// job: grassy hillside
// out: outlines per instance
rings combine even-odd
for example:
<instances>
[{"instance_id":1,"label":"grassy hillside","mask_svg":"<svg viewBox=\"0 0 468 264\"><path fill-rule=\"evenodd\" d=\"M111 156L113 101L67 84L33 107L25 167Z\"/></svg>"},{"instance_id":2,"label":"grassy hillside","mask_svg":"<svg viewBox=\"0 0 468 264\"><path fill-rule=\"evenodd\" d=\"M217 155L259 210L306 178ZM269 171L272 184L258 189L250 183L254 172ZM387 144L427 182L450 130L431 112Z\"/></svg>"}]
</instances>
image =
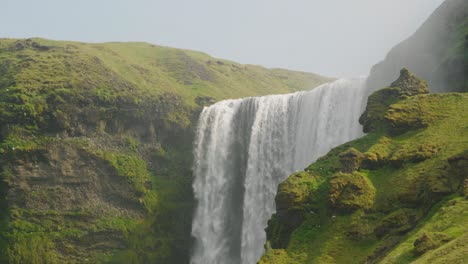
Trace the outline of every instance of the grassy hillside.
<instances>
[{"instance_id":1,"label":"grassy hillside","mask_svg":"<svg viewBox=\"0 0 468 264\"><path fill-rule=\"evenodd\" d=\"M66 89L72 84L74 89L87 87L78 87L78 83L84 86L90 82L95 85L105 86L112 85L112 81L122 81L136 90L129 90L137 96L141 93L149 95L159 95L165 93L172 93L180 95L188 104L194 104L196 96L210 96L218 100L222 99L292 92L312 88L330 79L325 78L314 74L277 69L267 69L259 66L238 64L227 60L217 59L203 53L158 46L146 43L115 43L93 44L73 42L53 41L38 38L25 40L7 39L1 39L0 44L2 67L2 81L5 86L5 78L14 78L16 82L16 87L23 86L31 87L44 86L49 89L59 86ZM15 69L8 66L14 63ZM102 87L88 87L95 89Z\"/></svg>"},{"instance_id":2,"label":"grassy hillside","mask_svg":"<svg viewBox=\"0 0 468 264\"><path fill-rule=\"evenodd\" d=\"M466 198L468 194L468 93L429 94L425 82L419 80L404 69L400 78L389 87L376 92L369 97L367 108L360 120L368 134L361 138L337 147L303 171L292 175L279 186L276 199L277 212L270 221L267 230L268 238L267 251L259 263L464 263L468 262L467 245L468 202Z\"/></svg>"},{"instance_id":3,"label":"grassy hillside","mask_svg":"<svg viewBox=\"0 0 468 264\"><path fill-rule=\"evenodd\" d=\"M123 263L188 263L191 242L190 233L193 203L191 169L193 131L199 111L205 105L223 99L277 93L286 93L314 87L330 79L312 74L240 64L211 57L201 53L157 46L144 43L118 43L92 44L34 39L0 39L0 211L0 263L93 263L100 262Z\"/></svg>"}]
</instances>

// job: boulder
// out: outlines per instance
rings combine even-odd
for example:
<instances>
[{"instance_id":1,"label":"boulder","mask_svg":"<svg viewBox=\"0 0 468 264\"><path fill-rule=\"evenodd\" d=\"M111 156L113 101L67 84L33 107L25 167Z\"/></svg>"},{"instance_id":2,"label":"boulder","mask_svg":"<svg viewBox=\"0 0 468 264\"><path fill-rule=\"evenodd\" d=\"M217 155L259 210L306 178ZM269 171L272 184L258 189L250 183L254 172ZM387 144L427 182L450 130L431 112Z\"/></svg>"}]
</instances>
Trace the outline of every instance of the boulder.
<instances>
[{"instance_id":1,"label":"boulder","mask_svg":"<svg viewBox=\"0 0 468 264\"><path fill-rule=\"evenodd\" d=\"M354 148L351 148L346 151L339 154L340 161L342 165L342 167L341 171L345 173L351 173L358 170L359 169L361 164L364 157L364 156L361 152Z\"/></svg>"},{"instance_id":2,"label":"boulder","mask_svg":"<svg viewBox=\"0 0 468 264\"><path fill-rule=\"evenodd\" d=\"M378 130L382 130L387 128L388 118L387 111L391 105L397 103L399 100L420 94L425 94L430 93L426 82L418 78L405 68L400 71L400 77L392 83L391 86L377 91L369 96L366 108L364 112L359 119L359 122L363 125L363 129L365 133Z\"/></svg>"},{"instance_id":3,"label":"boulder","mask_svg":"<svg viewBox=\"0 0 468 264\"><path fill-rule=\"evenodd\" d=\"M373 185L367 177L358 172L354 172L350 174L341 172L334 175L330 180L330 187L328 197L330 205L334 208L344 212L352 212L360 209L364 210L368 210L373 207L376 194L376 190Z\"/></svg>"},{"instance_id":4,"label":"boulder","mask_svg":"<svg viewBox=\"0 0 468 264\"><path fill-rule=\"evenodd\" d=\"M392 83L390 87L396 87L400 88L400 96L413 96L419 94L425 94L429 93L429 90L426 81L422 80L418 78L407 69L403 68L400 72L400 75L398 79Z\"/></svg>"}]
</instances>

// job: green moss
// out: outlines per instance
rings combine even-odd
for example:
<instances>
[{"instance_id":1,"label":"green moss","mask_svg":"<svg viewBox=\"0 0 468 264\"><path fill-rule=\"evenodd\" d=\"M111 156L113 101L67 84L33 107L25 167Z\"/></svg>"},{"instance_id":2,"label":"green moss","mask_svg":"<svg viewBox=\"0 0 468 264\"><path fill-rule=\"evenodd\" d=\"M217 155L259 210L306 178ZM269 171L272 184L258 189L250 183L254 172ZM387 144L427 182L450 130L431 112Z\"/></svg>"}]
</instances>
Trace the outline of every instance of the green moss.
<instances>
[{"instance_id":1,"label":"green moss","mask_svg":"<svg viewBox=\"0 0 468 264\"><path fill-rule=\"evenodd\" d=\"M268 251L263 255L258 264L292 264L297 263L296 260L290 258L285 250L281 249L273 249L275 250Z\"/></svg>"},{"instance_id":2,"label":"green moss","mask_svg":"<svg viewBox=\"0 0 468 264\"><path fill-rule=\"evenodd\" d=\"M351 173L359 169L361 165L364 155L359 151L354 148L351 148L346 151L340 154L339 155L340 161L342 165L342 167L341 171L345 173Z\"/></svg>"},{"instance_id":3,"label":"green moss","mask_svg":"<svg viewBox=\"0 0 468 264\"><path fill-rule=\"evenodd\" d=\"M426 82L416 77L406 69L401 69L399 78L396 81L392 83L390 87L379 90L369 96L365 112L360 117L359 122L363 125L363 129L365 133L377 130L387 130L388 126L394 133L400 130L406 131L410 128L418 129L425 126L426 124L417 118L417 114L414 114L415 118L399 124L392 119L392 113L402 111L411 113L411 111L404 107L399 109L398 106L393 104L402 99L410 98L416 95L427 94L429 91ZM418 109L418 105L412 104L410 108L411 110ZM393 106L389 109L388 109L392 104Z\"/></svg>"},{"instance_id":4,"label":"green moss","mask_svg":"<svg viewBox=\"0 0 468 264\"><path fill-rule=\"evenodd\" d=\"M402 208L404 209L399 209L389 214L383 218L379 222L376 226L374 231L379 238L385 235L392 234L402 234L412 229L419 219L421 217L418 211L412 209Z\"/></svg>"},{"instance_id":5,"label":"green moss","mask_svg":"<svg viewBox=\"0 0 468 264\"><path fill-rule=\"evenodd\" d=\"M407 69L403 68L400 72L399 78L392 83L390 87L397 87L401 89L400 93L400 97L403 98L420 94L425 94L429 93L429 90L426 81L422 80L418 78Z\"/></svg>"},{"instance_id":6,"label":"green moss","mask_svg":"<svg viewBox=\"0 0 468 264\"><path fill-rule=\"evenodd\" d=\"M364 163L366 167L374 168L377 167L384 165L388 162L388 160L394 151L395 147L395 146L390 138L384 136L384 137L380 138L368 151L363 154L365 154L365 158Z\"/></svg>"},{"instance_id":7,"label":"green moss","mask_svg":"<svg viewBox=\"0 0 468 264\"><path fill-rule=\"evenodd\" d=\"M396 87L392 87L379 90L370 95L368 101L367 106L365 112L360 116L359 122L363 125L363 129L366 133L380 129L381 130L385 130L386 126L384 121L384 117L385 113L390 105L396 103L400 94L400 88Z\"/></svg>"},{"instance_id":8,"label":"green moss","mask_svg":"<svg viewBox=\"0 0 468 264\"><path fill-rule=\"evenodd\" d=\"M287 180L283 182L279 185L277 194L276 198L276 202L278 210L287 209L300 209L304 206L313 202L310 195L318 186L317 182L316 177L309 173L305 172L300 172L290 176Z\"/></svg>"},{"instance_id":9,"label":"green moss","mask_svg":"<svg viewBox=\"0 0 468 264\"><path fill-rule=\"evenodd\" d=\"M54 97L68 101L60 94L53 96L55 90L67 91L65 93L75 93L78 97L87 91L100 101L107 102L126 97L138 101L149 96L156 96L166 93L181 95L186 103L194 106L194 99L198 96L210 96L219 99L233 98L296 91L320 84L331 79L312 74L282 70L270 70L256 66L247 66L224 60L218 60L202 53L158 46L145 43L121 43L89 44L73 42L62 42L39 39L15 40L1 39L0 58L6 63L2 63L0 85L10 90L1 92L11 92L15 89L21 90L29 103L31 112L24 112L28 117L46 111L43 94L50 94L49 98ZM32 92L25 89L31 89L36 93L35 97L27 96ZM38 46L47 48L37 50ZM19 64L23 67L14 67Z\"/></svg>"},{"instance_id":10,"label":"green moss","mask_svg":"<svg viewBox=\"0 0 468 264\"><path fill-rule=\"evenodd\" d=\"M9 259L9 263L13 263L18 264L25 263L40 264L45 263L60 263L59 258L55 249L55 245L53 241L48 238L45 234L35 233L28 235L24 234L15 236L15 239L8 250Z\"/></svg>"},{"instance_id":11,"label":"green moss","mask_svg":"<svg viewBox=\"0 0 468 264\"><path fill-rule=\"evenodd\" d=\"M346 232L347 236L355 240L359 240L371 238L373 234L374 230L373 230L375 223L373 223L375 220L375 216L366 214L366 212L362 210L358 210L352 214L351 220L349 226L349 230Z\"/></svg>"},{"instance_id":12,"label":"green moss","mask_svg":"<svg viewBox=\"0 0 468 264\"><path fill-rule=\"evenodd\" d=\"M368 210L373 208L376 192L375 188L369 180L365 176L358 172L353 172L352 174L340 173L337 174L330 179L330 188L328 198L331 206L340 210L348 212L360 209Z\"/></svg>"},{"instance_id":13,"label":"green moss","mask_svg":"<svg viewBox=\"0 0 468 264\"><path fill-rule=\"evenodd\" d=\"M135 155L118 153L112 152L98 152L97 155L101 157L110 162L110 163L117 171L119 176L126 177L133 186L135 190L143 194L147 192L147 188L144 184L151 184L150 177L148 170L146 162L139 157Z\"/></svg>"},{"instance_id":14,"label":"green moss","mask_svg":"<svg viewBox=\"0 0 468 264\"><path fill-rule=\"evenodd\" d=\"M94 160L107 173L125 178L129 185L129 194L110 201L129 206L145 208L127 219L116 215L110 218L109 213L117 208L105 208L101 215L91 211L90 216L76 221L69 219L63 211L38 217L40 210L30 213L12 210L13 222L0 224L0 249L13 240L17 233L44 232L41 236L53 242L52 246L70 259L60 257L61 262L82 262L86 257L91 261L119 261L125 263L181 263L188 261L191 240L190 231L193 203L191 184L191 153L194 123L202 105L211 104L222 99L293 92L314 87L332 79L313 74L239 64L231 61L216 59L199 52L169 48L143 43L116 43L94 44L36 39L0 39L0 166L3 182L10 184L15 183L18 164L37 165L52 163L47 158L52 146L63 145L78 152L80 157L91 166ZM59 187L29 188L33 184L28 177L22 184L13 186L21 199L45 204L60 197ZM22 207L21 200L13 200L11 205L4 204L6 213L12 206ZM84 242L87 246L99 244L85 252L81 247ZM71 230L68 234L57 228ZM55 185L66 184L58 180ZM103 234L109 237L101 241ZM82 240L89 239L89 244Z\"/></svg>"},{"instance_id":15,"label":"green moss","mask_svg":"<svg viewBox=\"0 0 468 264\"><path fill-rule=\"evenodd\" d=\"M418 256L423 254L430 250L433 250L450 241L450 237L447 235L443 233L437 232L431 232L429 233L425 233L423 234L415 240L414 245L414 253Z\"/></svg>"},{"instance_id":16,"label":"green moss","mask_svg":"<svg viewBox=\"0 0 468 264\"><path fill-rule=\"evenodd\" d=\"M275 263L346 263L448 263L464 263L466 248L465 223L468 218L463 210L466 203L462 197L466 183L466 152L468 148L467 133L468 116L461 113L468 103L467 94L452 94L401 96L390 102L381 97L383 106L376 104L374 125L368 135L332 149L329 153L306 168L307 175L313 175L315 185L309 191L298 188L296 192L308 193L309 200L297 201L292 207L282 206L281 210L286 212L292 208L311 208L304 210L300 224L295 226L288 237L279 231L290 221L281 217L280 210L271 220L267 229L274 250L266 253L263 259ZM414 254L414 242L425 233L432 232L451 239L419 256ZM354 173L343 173L343 159L358 152L363 153L364 157L360 166L353 166ZM358 187L346 188L354 180L369 188ZM298 174L294 174L285 181L286 186L295 182ZM363 195L362 189L369 189L371 195ZM279 237L284 245L274 243ZM328 199L316 199L320 195Z\"/></svg>"},{"instance_id":17,"label":"green moss","mask_svg":"<svg viewBox=\"0 0 468 264\"><path fill-rule=\"evenodd\" d=\"M468 216L467 211L468 202L462 198L456 197L449 197L435 206L427 215L424 219L418 223L417 227L412 231L395 247L382 259L381 263L443 263L449 261L456 263L462 263L466 258L466 254L459 254L465 250L466 252L466 243L461 242L466 240L466 220ZM426 254L419 258L414 253L414 242L425 233L441 233L449 237L452 241L430 253Z\"/></svg>"},{"instance_id":18,"label":"green moss","mask_svg":"<svg viewBox=\"0 0 468 264\"><path fill-rule=\"evenodd\" d=\"M393 164L400 166L406 162L420 162L424 160L428 159L434 156L439 151L441 147L432 143L423 143L425 144L418 145L408 144L402 146L397 150L393 153L389 160Z\"/></svg>"}]
</instances>

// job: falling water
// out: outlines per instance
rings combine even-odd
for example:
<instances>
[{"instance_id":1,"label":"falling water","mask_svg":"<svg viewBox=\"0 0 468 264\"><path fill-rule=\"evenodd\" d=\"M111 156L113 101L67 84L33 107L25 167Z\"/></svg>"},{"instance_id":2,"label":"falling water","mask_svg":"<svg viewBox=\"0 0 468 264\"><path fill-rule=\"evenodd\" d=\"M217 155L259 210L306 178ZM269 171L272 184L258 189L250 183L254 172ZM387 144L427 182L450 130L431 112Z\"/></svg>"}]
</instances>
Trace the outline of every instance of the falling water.
<instances>
[{"instance_id":1,"label":"falling water","mask_svg":"<svg viewBox=\"0 0 468 264\"><path fill-rule=\"evenodd\" d=\"M301 170L319 157L327 153L331 148L361 136L362 130L358 120L366 100L365 79L352 80L341 80L321 86L309 91L283 95L277 95L222 101L204 109L200 116L194 148L194 171L195 179L193 186L198 205L195 214L192 227L192 235L196 238L191 264L255 264L262 254L266 236L264 231L268 220L275 211L274 199L278 184L294 171Z\"/></svg>"}]
</instances>

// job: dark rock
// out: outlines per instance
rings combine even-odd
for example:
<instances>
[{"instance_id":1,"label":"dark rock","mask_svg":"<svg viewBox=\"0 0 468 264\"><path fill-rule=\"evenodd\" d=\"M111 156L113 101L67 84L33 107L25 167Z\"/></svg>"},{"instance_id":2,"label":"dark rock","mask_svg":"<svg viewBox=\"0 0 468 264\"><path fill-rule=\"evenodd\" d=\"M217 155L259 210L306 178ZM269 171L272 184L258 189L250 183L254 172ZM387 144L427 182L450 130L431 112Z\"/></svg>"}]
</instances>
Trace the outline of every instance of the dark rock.
<instances>
[{"instance_id":1,"label":"dark rock","mask_svg":"<svg viewBox=\"0 0 468 264\"><path fill-rule=\"evenodd\" d=\"M393 249L402 241L402 237L400 236L391 236L386 239L367 257L366 264L374 264L379 263L379 262L389 251Z\"/></svg>"},{"instance_id":2,"label":"dark rock","mask_svg":"<svg viewBox=\"0 0 468 264\"><path fill-rule=\"evenodd\" d=\"M342 167L341 171L345 173L350 173L358 170L359 169L361 164L364 157L364 155L360 152L354 148L350 148L350 149L340 154L339 155L340 161L342 165Z\"/></svg>"},{"instance_id":3,"label":"dark rock","mask_svg":"<svg viewBox=\"0 0 468 264\"><path fill-rule=\"evenodd\" d=\"M464 196L468 196L468 150L465 151L455 156L451 157L447 160L449 165L448 174L452 176L452 180L451 181L453 190L459 190Z\"/></svg>"},{"instance_id":4,"label":"dark rock","mask_svg":"<svg viewBox=\"0 0 468 264\"><path fill-rule=\"evenodd\" d=\"M21 40L18 40L13 44L10 47L10 51L20 51L26 49L34 49L38 51L46 51L50 50L51 47L43 45L32 39L25 39Z\"/></svg>"}]
</instances>

